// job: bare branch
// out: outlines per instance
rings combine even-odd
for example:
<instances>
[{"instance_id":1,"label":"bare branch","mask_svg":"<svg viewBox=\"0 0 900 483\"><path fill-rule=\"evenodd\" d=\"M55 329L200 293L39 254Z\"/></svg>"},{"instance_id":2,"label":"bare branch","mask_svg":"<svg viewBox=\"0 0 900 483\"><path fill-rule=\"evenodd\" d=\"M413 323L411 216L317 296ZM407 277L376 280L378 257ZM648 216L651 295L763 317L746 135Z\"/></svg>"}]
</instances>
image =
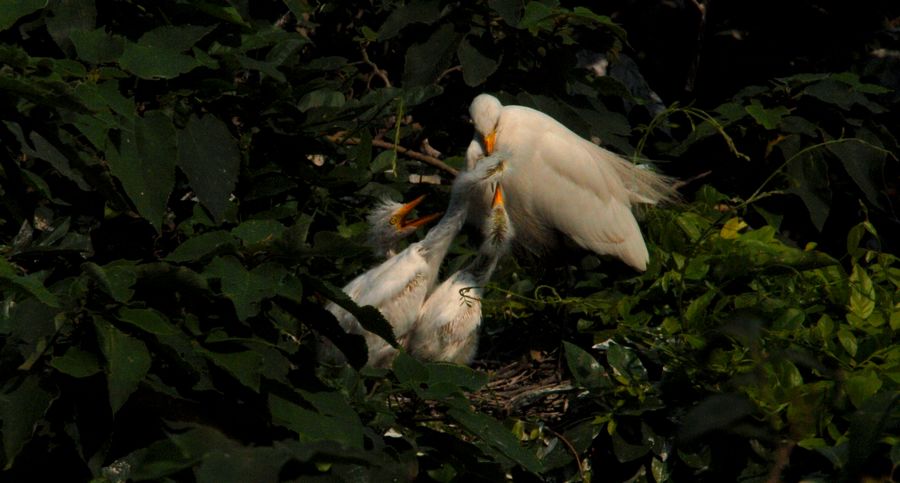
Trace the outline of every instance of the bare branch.
<instances>
[{"instance_id":1,"label":"bare branch","mask_svg":"<svg viewBox=\"0 0 900 483\"><path fill-rule=\"evenodd\" d=\"M435 81L435 83L437 83L444 77L449 74L453 72L462 71L462 66L460 65L456 65L445 70L441 73Z\"/></svg>"},{"instance_id":2,"label":"bare branch","mask_svg":"<svg viewBox=\"0 0 900 483\"><path fill-rule=\"evenodd\" d=\"M386 87L392 87L392 83L390 81L386 71L378 67L375 63L371 61L365 49L365 45L361 46L361 51L362 57L364 62L372 68L375 74L382 79Z\"/></svg>"},{"instance_id":3,"label":"bare branch","mask_svg":"<svg viewBox=\"0 0 900 483\"><path fill-rule=\"evenodd\" d=\"M706 177L710 175L713 171L706 171L685 180L680 180L676 181L673 185L673 189L679 189L695 181Z\"/></svg>"},{"instance_id":4,"label":"bare branch","mask_svg":"<svg viewBox=\"0 0 900 483\"><path fill-rule=\"evenodd\" d=\"M459 171L436 158L410 149L403 146L379 139L372 139L372 145L379 148L395 150L399 154L418 160L447 172L454 176L458 175ZM361 143L358 138L343 139L344 131L333 135L327 136L327 139L338 144L348 144L355 145Z\"/></svg>"}]
</instances>

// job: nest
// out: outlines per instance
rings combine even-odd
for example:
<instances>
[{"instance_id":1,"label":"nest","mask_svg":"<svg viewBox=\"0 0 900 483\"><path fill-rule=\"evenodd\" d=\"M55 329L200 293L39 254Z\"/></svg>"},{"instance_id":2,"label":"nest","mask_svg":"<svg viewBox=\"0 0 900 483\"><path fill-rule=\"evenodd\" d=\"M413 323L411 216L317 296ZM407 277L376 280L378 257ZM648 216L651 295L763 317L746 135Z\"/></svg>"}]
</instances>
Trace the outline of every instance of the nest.
<instances>
[{"instance_id":1,"label":"nest","mask_svg":"<svg viewBox=\"0 0 900 483\"><path fill-rule=\"evenodd\" d=\"M560 422L569 409L569 401L578 389L567 379L563 378L563 371L556 356L533 352L529 357L513 362L487 361L477 361L472 368L488 373L490 382L477 392L468 394L470 402L479 410L500 419L512 417L536 419L551 423Z\"/></svg>"}]
</instances>

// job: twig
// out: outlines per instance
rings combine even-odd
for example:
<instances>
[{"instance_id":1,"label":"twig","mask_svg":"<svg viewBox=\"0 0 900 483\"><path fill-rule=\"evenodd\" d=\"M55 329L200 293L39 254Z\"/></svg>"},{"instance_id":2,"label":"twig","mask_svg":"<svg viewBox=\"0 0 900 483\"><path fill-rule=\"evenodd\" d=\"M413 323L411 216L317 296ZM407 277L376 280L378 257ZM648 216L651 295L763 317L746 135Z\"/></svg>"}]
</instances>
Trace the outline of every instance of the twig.
<instances>
[{"instance_id":1,"label":"twig","mask_svg":"<svg viewBox=\"0 0 900 483\"><path fill-rule=\"evenodd\" d=\"M697 180L704 178L712 173L711 169L710 171L706 171L685 180L681 180L677 181L673 184L673 188L677 190Z\"/></svg>"},{"instance_id":2,"label":"twig","mask_svg":"<svg viewBox=\"0 0 900 483\"><path fill-rule=\"evenodd\" d=\"M768 483L778 483L782 480L781 473L788 465L790 461L790 455L794 447L795 443L786 441L780 444L775 453L775 460L766 481Z\"/></svg>"},{"instance_id":3,"label":"twig","mask_svg":"<svg viewBox=\"0 0 900 483\"><path fill-rule=\"evenodd\" d=\"M582 481L587 481L585 477L584 468L583 462L573 444L566 438L561 434L546 425L542 426L552 433L561 441L562 441L572 454L574 457L578 466L580 476Z\"/></svg>"},{"instance_id":4,"label":"twig","mask_svg":"<svg viewBox=\"0 0 900 483\"><path fill-rule=\"evenodd\" d=\"M392 84L387 76L387 72L380 68L373 62L369 58L364 46L362 45L361 50L363 61L372 68L375 74L382 79L386 87L392 87Z\"/></svg>"},{"instance_id":5,"label":"twig","mask_svg":"<svg viewBox=\"0 0 900 483\"><path fill-rule=\"evenodd\" d=\"M435 83L438 83L441 79L447 75L448 75L453 72L460 71L462 71L462 66L460 65L456 65L445 70L441 73L435 81Z\"/></svg>"},{"instance_id":6,"label":"twig","mask_svg":"<svg viewBox=\"0 0 900 483\"><path fill-rule=\"evenodd\" d=\"M383 149L387 149L396 150L397 153L418 160L447 172L454 176L458 175L459 171L436 158L407 148L401 145L378 139L373 139L371 142L373 146ZM356 138L343 138L341 132L334 135L327 136L327 139L338 144L347 144L356 145L360 143L360 139Z\"/></svg>"}]
</instances>

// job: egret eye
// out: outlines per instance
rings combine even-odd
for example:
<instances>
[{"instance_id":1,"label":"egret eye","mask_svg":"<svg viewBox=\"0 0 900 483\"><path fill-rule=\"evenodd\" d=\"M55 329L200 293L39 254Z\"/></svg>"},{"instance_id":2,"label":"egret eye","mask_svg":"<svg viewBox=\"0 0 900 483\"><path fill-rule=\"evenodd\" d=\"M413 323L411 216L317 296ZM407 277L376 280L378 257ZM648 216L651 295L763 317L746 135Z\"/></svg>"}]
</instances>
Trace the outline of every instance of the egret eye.
<instances>
[{"instance_id":1,"label":"egret eye","mask_svg":"<svg viewBox=\"0 0 900 483\"><path fill-rule=\"evenodd\" d=\"M395 215L390 218L389 223L392 225L398 225L400 221L400 217Z\"/></svg>"}]
</instances>

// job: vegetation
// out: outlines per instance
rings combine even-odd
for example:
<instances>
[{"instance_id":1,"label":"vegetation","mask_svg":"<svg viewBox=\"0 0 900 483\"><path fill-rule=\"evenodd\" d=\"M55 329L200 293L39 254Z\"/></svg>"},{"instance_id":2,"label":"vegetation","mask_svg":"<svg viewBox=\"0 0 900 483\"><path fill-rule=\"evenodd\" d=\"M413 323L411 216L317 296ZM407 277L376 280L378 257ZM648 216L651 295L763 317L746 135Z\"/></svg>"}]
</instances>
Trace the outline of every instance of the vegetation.
<instances>
[{"instance_id":1,"label":"vegetation","mask_svg":"<svg viewBox=\"0 0 900 483\"><path fill-rule=\"evenodd\" d=\"M673 2L642 10L612 2L603 9L553 1L486 0L470 2L153 1L18 0L0 8L0 197L0 391L3 479L13 481L304 481L314 477L342 481L541 481L852 481L897 479L900 460L900 273L897 218L899 10L889 1L850 6L819 0L784 8L775 25L758 2ZM377 311L352 305L337 289L375 261L365 244L366 212L380 196L403 200L428 192L423 211L440 211L472 133L465 119L470 98L487 90L506 102L533 106L636 161L652 159L661 170L685 180L683 204L646 210L642 222L653 259L646 273L637 274L618 262L583 253L506 260L487 291L480 363L475 368L421 363L401 353L390 370L365 369L362 339L336 332L325 300L347 307L372 331L385 330ZM508 410L490 382L498 365L515 362L524 370L548 366L569 384L559 411ZM316 333L331 334L351 360L347 367L320 367L315 360ZM462 266L478 246L462 235L445 270ZM611 75L599 77L585 66L595 53L605 53ZM536 390L530 408L547 400ZM762 57L772 64L740 64Z\"/></svg>"}]
</instances>

